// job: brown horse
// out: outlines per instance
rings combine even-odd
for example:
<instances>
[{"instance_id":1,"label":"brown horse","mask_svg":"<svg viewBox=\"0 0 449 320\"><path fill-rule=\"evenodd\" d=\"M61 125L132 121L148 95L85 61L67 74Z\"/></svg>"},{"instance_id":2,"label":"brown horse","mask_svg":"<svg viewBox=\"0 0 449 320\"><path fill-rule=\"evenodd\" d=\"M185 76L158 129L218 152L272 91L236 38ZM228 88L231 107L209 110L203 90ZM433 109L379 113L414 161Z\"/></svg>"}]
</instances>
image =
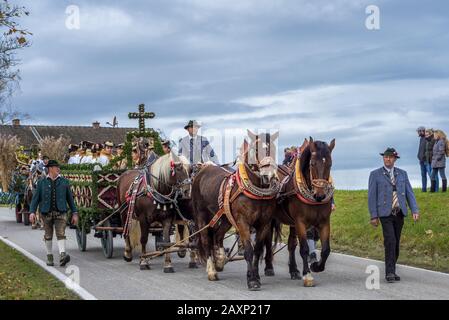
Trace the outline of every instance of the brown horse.
<instances>
[{"instance_id":1,"label":"brown horse","mask_svg":"<svg viewBox=\"0 0 449 320\"><path fill-rule=\"evenodd\" d=\"M192 200L194 211L194 220L198 231L204 229L199 235L199 254L202 261L207 263L208 280L213 281L218 280L217 271L223 271L227 259L223 243L225 235L233 225L239 234L245 249L245 259L247 263L247 283L250 290L260 290L261 286L259 274L259 261L262 254L266 237L271 235L271 222L276 209L276 201L275 197L279 189L279 180L276 173L275 157L276 149L274 143L279 134L272 134L256 135L249 131L250 145L245 141L243 145L237 172L233 174L223 168L213 165L204 167L195 177L192 188ZM225 212L226 218L222 217L216 224L210 224L220 211ZM256 230L256 241L254 247L250 237L252 228Z\"/></svg>"},{"instance_id":2,"label":"brown horse","mask_svg":"<svg viewBox=\"0 0 449 320\"><path fill-rule=\"evenodd\" d=\"M332 164L332 152L335 147L335 139L329 144L319 141L314 141L310 137L310 142L306 140L300 150L300 155L296 156L291 167L280 167L278 173L283 184L280 194L280 203L275 218L282 223L290 226L290 232L288 241L289 259L289 271L293 280L303 279L305 287L313 286L314 282L311 272L324 272L326 263L331 251L330 244L330 218L332 210L333 190L332 180L330 175ZM320 262L315 262L309 267L308 261L309 251L307 240L307 229L315 227L320 236L322 246ZM302 278L296 264L295 250L298 244L298 237L300 241L300 254L303 260L303 276ZM266 241L267 252L266 261L267 267L272 266L273 257L271 247L271 241Z\"/></svg>"},{"instance_id":3,"label":"brown horse","mask_svg":"<svg viewBox=\"0 0 449 320\"><path fill-rule=\"evenodd\" d=\"M122 205L135 187L139 188L137 192L144 194L135 198L134 214L140 226L140 242L142 249L142 255L140 261L140 270L146 270L150 269L149 259L143 256L147 253L146 248L148 240L150 227L153 223L158 222L162 224L163 232L163 241L170 244L170 230L177 213L168 199L175 200L179 196L186 196L190 191L189 186L184 183L189 177L190 166L186 158L175 155L173 152L157 159L151 166L145 170L130 170L121 175L118 184L118 206ZM129 234L125 234L125 246L124 259L128 262L132 261L132 248ZM165 258L164 273L173 273L174 269L171 264L171 259L169 254L165 254ZM147 183L142 183L138 186L132 186L138 177L145 175ZM124 211L121 216L123 225L126 226L128 219L128 212ZM152 190L149 195L148 188Z\"/></svg>"}]
</instances>

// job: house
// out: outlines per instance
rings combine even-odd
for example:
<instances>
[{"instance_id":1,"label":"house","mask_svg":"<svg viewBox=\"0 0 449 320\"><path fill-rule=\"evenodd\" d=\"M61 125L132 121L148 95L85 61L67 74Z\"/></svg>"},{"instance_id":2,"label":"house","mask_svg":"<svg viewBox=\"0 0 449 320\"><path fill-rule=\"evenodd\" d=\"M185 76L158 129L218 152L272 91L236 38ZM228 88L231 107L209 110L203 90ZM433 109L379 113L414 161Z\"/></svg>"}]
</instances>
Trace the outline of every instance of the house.
<instances>
[{"instance_id":1,"label":"house","mask_svg":"<svg viewBox=\"0 0 449 320\"><path fill-rule=\"evenodd\" d=\"M72 144L78 144L83 141L90 141L96 143L103 143L106 141L110 141L115 144L124 143L126 140L126 133L137 129L135 128L123 128L101 127L99 122L95 122L90 126L53 126L31 125L22 125L19 119L15 119L11 125L0 125L0 135L11 135L16 136L20 139L20 143L25 149L30 150L37 147L42 139L50 136L58 138L62 135L65 137L70 139Z\"/></svg>"}]
</instances>

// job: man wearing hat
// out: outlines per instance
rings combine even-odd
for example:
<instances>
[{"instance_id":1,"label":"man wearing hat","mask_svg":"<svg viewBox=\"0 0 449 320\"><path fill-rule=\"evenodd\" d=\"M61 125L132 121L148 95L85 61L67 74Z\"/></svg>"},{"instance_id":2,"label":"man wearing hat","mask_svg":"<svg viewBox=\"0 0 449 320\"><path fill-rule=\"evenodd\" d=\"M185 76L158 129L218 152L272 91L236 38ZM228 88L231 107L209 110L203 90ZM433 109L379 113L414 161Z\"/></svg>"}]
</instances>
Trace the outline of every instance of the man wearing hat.
<instances>
[{"instance_id":1,"label":"man wearing hat","mask_svg":"<svg viewBox=\"0 0 449 320\"><path fill-rule=\"evenodd\" d=\"M39 180L30 207L30 221L34 223L38 206L43 217L45 234L44 239L47 251L47 266L54 266L54 262L52 248L53 233L56 232L57 241L60 255L60 266L65 266L70 260L70 256L66 254L65 243L65 232L67 221L67 213L69 208L72 213L72 224L75 225L78 223L78 215L76 206L74 202L72 191L68 180L60 176L60 170L58 162L54 160L50 160L47 165L48 170L48 174L46 178Z\"/></svg>"},{"instance_id":2,"label":"man wearing hat","mask_svg":"<svg viewBox=\"0 0 449 320\"><path fill-rule=\"evenodd\" d=\"M405 171L395 167L396 160L400 158L397 152L394 148L389 148L382 154L384 163L383 167L372 172L369 179L368 200L368 204L371 217L371 223L374 227L378 227L380 221L383 230L385 253L386 275L386 279L388 283L400 281L400 277L396 274L396 264L398 260L400 249L400 239L405 217L408 213L407 203L410 208L415 222L419 220L419 211L414 193L407 174Z\"/></svg>"},{"instance_id":3,"label":"man wearing hat","mask_svg":"<svg viewBox=\"0 0 449 320\"><path fill-rule=\"evenodd\" d=\"M164 140L161 142L162 146L162 147L164 154L169 154L171 151L171 144L170 140Z\"/></svg>"},{"instance_id":4,"label":"man wearing hat","mask_svg":"<svg viewBox=\"0 0 449 320\"><path fill-rule=\"evenodd\" d=\"M208 140L204 137L197 134L200 127L197 121L191 120L184 128L188 131L189 135L180 140L179 145L179 154L185 156L190 162L192 164L204 163L210 161L216 164L219 164L218 158L215 153Z\"/></svg>"},{"instance_id":5,"label":"man wearing hat","mask_svg":"<svg viewBox=\"0 0 449 320\"><path fill-rule=\"evenodd\" d=\"M112 153L114 145L113 143L108 141L109 142L105 142L105 148L101 151L100 155L97 160L98 163L103 166L107 166L110 162L112 158Z\"/></svg>"}]
</instances>

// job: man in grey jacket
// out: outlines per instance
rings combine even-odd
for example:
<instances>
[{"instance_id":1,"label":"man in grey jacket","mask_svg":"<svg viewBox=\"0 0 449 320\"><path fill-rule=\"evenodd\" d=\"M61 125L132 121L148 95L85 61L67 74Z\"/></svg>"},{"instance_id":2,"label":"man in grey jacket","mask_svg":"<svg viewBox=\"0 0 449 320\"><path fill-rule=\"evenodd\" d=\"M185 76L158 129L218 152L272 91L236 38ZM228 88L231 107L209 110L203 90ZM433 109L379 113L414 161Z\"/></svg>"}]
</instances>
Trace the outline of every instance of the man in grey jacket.
<instances>
[{"instance_id":1,"label":"man in grey jacket","mask_svg":"<svg viewBox=\"0 0 449 320\"><path fill-rule=\"evenodd\" d=\"M400 239L405 217L408 213L407 203L410 208L415 222L419 220L419 211L414 193L407 174L405 171L395 167L395 163L400 157L394 148L389 148L382 154L384 162L384 166L372 172L369 179L368 200L368 204L371 217L371 223L374 227L378 227L380 219L382 226L384 240L386 272L386 279L388 283L400 281L400 277L396 273L396 264L398 260L400 249Z\"/></svg>"}]
</instances>

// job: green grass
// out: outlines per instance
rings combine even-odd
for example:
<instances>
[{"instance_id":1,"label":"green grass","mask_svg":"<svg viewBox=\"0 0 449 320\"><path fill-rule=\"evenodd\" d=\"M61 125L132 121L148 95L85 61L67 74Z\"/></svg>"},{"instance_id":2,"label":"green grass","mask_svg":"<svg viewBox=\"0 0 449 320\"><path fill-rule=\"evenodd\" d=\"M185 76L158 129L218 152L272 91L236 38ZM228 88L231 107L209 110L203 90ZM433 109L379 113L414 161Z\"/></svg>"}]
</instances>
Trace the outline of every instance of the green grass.
<instances>
[{"instance_id":1,"label":"green grass","mask_svg":"<svg viewBox=\"0 0 449 320\"><path fill-rule=\"evenodd\" d=\"M0 241L0 300L79 300L79 297L67 289L64 284L59 281L51 275L18 252Z\"/></svg>"},{"instance_id":2,"label":"green grass","mask_svg":"<svg viewBox=\"0 0 449 320\"><path fill-rule=\"evenodd\" d=\"M411 214L406 217L401 241L401 251L399 263L444 272L449 272L449 193L442 193L430 194L415 190L416 195L421 214L421 220L414 224ZM384 256L383 238L381 226L374 228L369 223L370 218L367 205L367 191L336 191L335 198L338 209L332 214L331 229L331 246L333 251L372 259L383 260ZM288 234L285 229L284 235Z\"/></svg>"}]
</instances>

